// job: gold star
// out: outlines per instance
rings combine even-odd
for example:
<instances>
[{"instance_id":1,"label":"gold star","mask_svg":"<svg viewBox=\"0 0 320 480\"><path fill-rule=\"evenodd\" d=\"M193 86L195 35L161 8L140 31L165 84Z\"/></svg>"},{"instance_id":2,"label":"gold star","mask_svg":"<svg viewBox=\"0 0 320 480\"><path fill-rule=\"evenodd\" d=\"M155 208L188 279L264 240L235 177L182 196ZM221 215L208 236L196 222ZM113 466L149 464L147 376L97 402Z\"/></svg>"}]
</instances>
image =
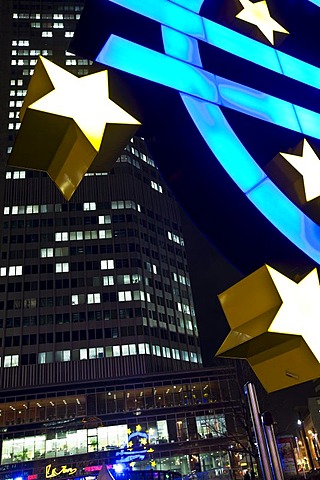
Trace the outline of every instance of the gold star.
<instances>
[{"instance_id":1,"label":"gold star","mask_svg":"<svg viewBox=\"0 0 320 480\"><path fill-rule=\"evenodd\" d=\"M249 0L239 0L243 7L243 9L235 16L242 20L257 26L263 34L268 39L271 44L274 44L274 33L275 31L288 34L289 32L286 30L277 22L271 17L269 11L266 1L264 0L254 3Z\"/></svg>"},{"instance_id":2,"label":"gold star","mask_svg":"<svg viewBox=\"0 0 320 480\"><path fill-rule=\"evenodd\" d=\"M147 439L145 438L141 438L140 442L141 444L142 445L146 445L147 443Z\"/></svg>"},{"instance_id":3,"label":"gold star","mask_svg":"<svg viewBox=\"0 0 320 480\"><path fill-rule=\"evenodd\" d=\"M132 431L129 427L127 430L128 435L129 435L133 432Z\"/></svg>"},{"instance_id":4,"label":"gold star","mask_svg":"<svg viewBox=\"0 0 320 480\"><path fill-rule=\"evenodd\" d=\"M281 389L319 377L320 373L320 345L319 341L320 331L320 289L317 271L313 270L304 279L297 283L268 266L264 266L221 294L219 299L230 326L231 331L217 353L220 356L247 359L260 381L269 392Z\"/></svg>"},{"instance_id":5,"label":"gold star","mask_svg":"<svg viewBox=\"0 0 320 480\"><path fill-rule=\"evenodd\" d=\"M152 467L155 467L156 465L156 461L152 460L154 461L150 461L152 462L150 463Z\"/></svg>"},{"instance_id":6,"label":"gold star","mask_svg":"<svg viewBox=\"0 0 320 480\"><path fill-rule=\"evenodd\" d=\"M320 195L320 162L319 158L306 139L304 139L303 145L302 156L292 154L282 153L280 154L302 175L304 184L305 194L307 202L316 198Z\"/></svg>"},{"instance_id":7,"label":"gold star","mask_svg":"<svg viewBox=\"0 0 320 480\"><path fill-rule=\"evenodd\" d=\"M140 424L139 423L136 427L136 431L139 432L143 429L142 428Z\"/></svg>"},{"instance_id":8,"label":"gold star","mask_svg":"<svg viewBox=\"0 0 320 480\"><path fill-rule=\"evenodd\" d=\"M138 127L141 124L109 98L108 72L104 71L79 78L40 56L20 114L22 122L8 165L47 171L65 197L69 200L85 174L94 162L93 171L108 171Z\"/></svg>"},{"instance_id":9,"label":"gold star","mask_svg":"<svg viewBox=\"0 0 320 480\"><path fill-rule=\"evenodd\" d=\"M313 270L302 280L298 284L272 268L268 267L270 274L283 302L273 321L268 330L270 332L297 335L302 336L305 341L319 362L320 362L320 320L320 295L319 280L316 268Z\"/></svg>"}]
</instances>

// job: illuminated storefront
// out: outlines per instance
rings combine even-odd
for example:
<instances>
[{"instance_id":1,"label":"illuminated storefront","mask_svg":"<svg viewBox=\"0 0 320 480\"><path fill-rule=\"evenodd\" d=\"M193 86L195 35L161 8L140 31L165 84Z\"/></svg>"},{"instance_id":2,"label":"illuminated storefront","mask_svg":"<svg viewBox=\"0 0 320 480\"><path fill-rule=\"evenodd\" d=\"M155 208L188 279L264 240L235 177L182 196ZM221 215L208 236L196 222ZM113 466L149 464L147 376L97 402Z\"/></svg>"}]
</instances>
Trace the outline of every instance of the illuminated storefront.
<instances>
[{"instance_id":1,"label":"illuminated storefront","mask_svg":"<svg viewBox=\"0 0 320 480\"><path fill-rule=\"evenodd\" d=\"M25 480L30 480L50 478L77 478L97 475L98 469L103 462L112 467L133 471L154 469L174 472L183 476L193 469L204 471L211 470L221 473L230 468L240 447L236 440L243 442L245 435L241 428L241 405L237 399L235 373L230 367L193 372L183 372L167 375L159 374L157 379L145 376L134 380L108 381L92 386L79 385L78 391L69 392L62 389L45 395L33 394L33 398L9 398L1 406L1 433L2 439L0 479L7 480L21 476Z\"/></svg>"}]
</instances>

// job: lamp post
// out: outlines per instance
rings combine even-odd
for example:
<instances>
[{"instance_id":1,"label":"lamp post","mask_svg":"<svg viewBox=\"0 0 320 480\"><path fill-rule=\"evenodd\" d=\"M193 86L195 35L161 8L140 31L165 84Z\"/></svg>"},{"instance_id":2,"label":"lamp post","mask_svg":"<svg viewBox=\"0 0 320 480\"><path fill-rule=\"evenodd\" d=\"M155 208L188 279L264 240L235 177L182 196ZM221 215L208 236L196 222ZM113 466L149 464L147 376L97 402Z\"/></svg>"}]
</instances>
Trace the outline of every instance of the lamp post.
<instances>
[{"instance_id":1,"label":"lamp post","mask_svg":"<svg viewBox=\"0 0 320 480\"><path fill-rule=\"evenodd\" d=\"M308 460L310 467L313 470L315 468L311 452L309 442L309 438L307 437L304 425L304 421L301 419L301 415L300 412L298 412L299 416L297 423L299 425L302 435L303 439L303 443L304 443L307 455Z\"/></svg>"}]
</instances>

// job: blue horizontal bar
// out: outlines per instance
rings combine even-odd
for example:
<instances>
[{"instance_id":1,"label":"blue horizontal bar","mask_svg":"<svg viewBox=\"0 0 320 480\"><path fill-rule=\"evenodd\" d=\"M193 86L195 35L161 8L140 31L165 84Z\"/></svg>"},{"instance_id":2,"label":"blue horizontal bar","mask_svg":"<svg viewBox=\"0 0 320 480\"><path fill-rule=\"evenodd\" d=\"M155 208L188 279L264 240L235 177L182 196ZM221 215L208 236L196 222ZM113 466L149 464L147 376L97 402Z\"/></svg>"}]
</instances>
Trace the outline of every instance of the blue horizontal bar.
<instances>
[{"instance_id":1,"label":"blue horizontal bar","mask_svg":"<svg viewBox=\"0 0 320 480\"><path fill-rule=\"evenodd\" d=\"M96 59L100 63L177 90L213 103L225 106L229 108L312 137L320 139L320 114L242 85L216 76L198 67L152 50L112 34Z\"/></svg>"}]
</instances>

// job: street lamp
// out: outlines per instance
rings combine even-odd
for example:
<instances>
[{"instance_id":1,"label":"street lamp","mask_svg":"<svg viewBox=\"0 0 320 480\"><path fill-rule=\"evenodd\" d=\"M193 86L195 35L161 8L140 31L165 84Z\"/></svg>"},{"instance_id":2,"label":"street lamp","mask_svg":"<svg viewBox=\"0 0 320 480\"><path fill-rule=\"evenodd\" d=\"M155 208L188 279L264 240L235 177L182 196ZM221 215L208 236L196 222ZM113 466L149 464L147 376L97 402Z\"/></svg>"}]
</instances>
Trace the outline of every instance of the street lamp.
<instances>
[{"instance_id":1,"label":"street lamp","mask_svg":"<svg viewBox=\"0 0 320 480\"><path fill-rule=\"evenodd\" d=\"M306 450L308 461L309 464L311 469L314 470L315 467L314 464L311 452L309 443L309 439L305 431L304 422L301 418L301 415L299 411L299 417L297 423L299 426L302 434L303 440L304 445Z\"/></svg>"}]
</instances>

